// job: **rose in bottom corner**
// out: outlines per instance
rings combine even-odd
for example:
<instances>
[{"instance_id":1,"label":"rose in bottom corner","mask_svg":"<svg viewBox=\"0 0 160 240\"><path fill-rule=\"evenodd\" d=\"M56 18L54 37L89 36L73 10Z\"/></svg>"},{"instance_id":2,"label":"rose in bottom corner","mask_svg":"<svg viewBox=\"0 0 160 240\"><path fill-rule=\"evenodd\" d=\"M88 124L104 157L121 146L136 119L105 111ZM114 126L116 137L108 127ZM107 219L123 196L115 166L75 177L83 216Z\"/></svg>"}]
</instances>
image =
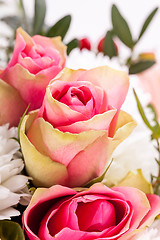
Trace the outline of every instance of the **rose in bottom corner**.
<instances>
[{"instance_id":1,"label":"rose in bottom corner","mask_svg":"<svg viewBox=\"0 0 160 240\"><path fill-rule=\"evenodd\" d=\"M106 66L88 70L73 70L66 68L48 85L42 107L37 111L29 113L24 119L21 126L20 135L21 148L24 156L26 170L29 176L33 177L33 185L40 187L51 187L52 185L59 184L71 187L83 186L91 180L99 176L103 173L107 162L116 146L126 138L132 131L136 125L135 121L129 115L119 110L124 101L128 90L129 83L127 73L114 70Z\"/></svg>"},{"instance_id":2,"label":"rose in bottom corner","mask_svg":"<svg viewBox=\"0 0 160 240\"><path fill-rule=\"evenodd\" d=\"M60 240L64 239L85 240L101 239L124 240L128 240L135 236L145 229L146 226L150 226L154 219L160 212L160 197L156 195L150 194L146 195L141 191L135 188L129 187L117 187L109 188L101 183L97 183L88 189L82 189L82 191L78 191L58 185L53 186L49 189L41 188L37 189L32 199L30 204L24 213L23 218L23 225L25 233L29 240L40 240L56 239Z\"/></svg>"}]
</instances>

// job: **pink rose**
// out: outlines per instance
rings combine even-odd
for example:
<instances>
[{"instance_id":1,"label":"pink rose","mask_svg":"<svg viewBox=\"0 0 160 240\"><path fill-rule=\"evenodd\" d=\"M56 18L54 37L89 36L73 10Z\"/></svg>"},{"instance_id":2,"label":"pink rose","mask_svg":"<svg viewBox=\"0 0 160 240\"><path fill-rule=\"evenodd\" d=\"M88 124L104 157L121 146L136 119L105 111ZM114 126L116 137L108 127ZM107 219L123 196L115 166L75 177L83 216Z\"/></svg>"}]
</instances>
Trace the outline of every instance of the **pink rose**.
<instances>
[{"instance_id":1,"label":"pink rose","mask_svg":"<svg viewBox=\"0 0 160 240\"><path fill-rule=\"evenodd\" d=\"M1 99L0 111L2 116L0 119L0 125L6 122L10 122L11 125L17 125L22 114L29 103L30 103L30 110L36 109L40 107L42 103L46 89L46 87L51 79L52 79L61 71L65 64L66 48L61 41L61 37L49 38L45 37L36 35L31 38L21 27L17 31L16 42L12 58L7 66L4 70L0 75L0 77L3 81L0 82L0 101ZM11 94L10 101L8 98L8 105L12 105L12 108L5 109L3 102L3 100L5 104L5 94L7 95ZM10 86L6 87L4 93L4 89L1 89L1 84L2 86L4 81ZM6 115L6 119L3 118L3 111L7 111ZM12 92L8 93L11 85L13 89ZM14 104L14 102L19 102L19 104ZM13 98L15 101L11 102Z\"/></svg>"},{"instance_id":2,"label":"pink rose","mask_svg":"<svg viewBox=\"0 0 160 240\"><path fill-rule=\"evenodd\" d=\"M157 112L159 119L160 117L160 63L156 63L158 64L155 64L150 68L146 70L139 74L138 75L139 79L144 90L150 94L151 98L151 102L154 106Z\"/></svg>"},{"instance_id":3,"label":"pink rose","mask_svg":"<svg viewBox=\"0 0 160 240\"><path fill-rule=\"evenodd\" d=\"M23 216L23 224L25 233L29 240L46 240L53 239L62 240L66 239L67 240L71 239L76 240L93 240L97 239L114 240L126 240L130 239L148 226L150 226L154 219L160 212L160 197L156 195L150 194L146 195L141 191L135 188L129 187L115 187L111 189L100 183L98 183L87 189L82 189L85 191L78 192L72 189L58 185L56 185L48 189L37 189L30 203Z\"/></svg>"},{"instance_id":4,"label":"pink rose","mask_svg":"<svg viewBox=\"0 0 160 240\"><path fill-rule=\"evenodd\" d=\"M55 184L59 184L72 187L77 186L81 186L96 177L102 174L106 164L116 146L131 133L136 124L131 117L122 112L118 115L121 106L125 99L128 89L129 83L127 73L114 70L106 66L88 70L77 70L65 69L51 82L47 88L43 104L39 111L32 112L24 118L21 128L20 139L22 151L24 156L27 173L33 178L33 183L37 186L42 186L49 187ZM115 130L115 123L117 125Z\"/></svg>"}]
</instances>

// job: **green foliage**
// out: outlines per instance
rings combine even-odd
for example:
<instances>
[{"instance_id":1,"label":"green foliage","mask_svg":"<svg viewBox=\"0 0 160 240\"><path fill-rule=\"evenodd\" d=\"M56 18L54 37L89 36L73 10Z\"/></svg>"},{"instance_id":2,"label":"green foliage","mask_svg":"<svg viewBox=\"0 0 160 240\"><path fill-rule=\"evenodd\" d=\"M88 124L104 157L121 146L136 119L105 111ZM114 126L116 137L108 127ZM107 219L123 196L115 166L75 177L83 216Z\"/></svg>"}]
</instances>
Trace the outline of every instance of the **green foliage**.
<instances>
[{"instance_id":1,"label":"green foliage","mask_svg":"<svg viewBox=\"0 0 160 240\"><path fill-rule=\"evenodd\" d=\"M112 9L112 20L113 30L115 34L126 46L130 48L131 52L129 57L128 58L124 63L124 65L128 66L129 70L129 74L136 74L141 72L151 67L155 62L155 61L149 59L143 60L139 60L139 58L135 59L134 49L137 44L147 29L156 13L158 9L159 8L155 8L149 15L146 19L142 27L139 35L137 38L137 40L133 40L131 31L127 22L123 16L121 14L116 5L113 4ZM111 52L109 56L112 54Z\"/></svg>"},{"instance_id":2,"label":"green foliage","mask_svg":"<svg viewBox=\"0 0 160 240\"><path fill-rule=\"evenodd\" d=\"M160 136L160 126L157 118L157 114L153 106L154 105L149 104L148 106L152 112L153 116L152 120L151 118L152 124L152 126L150 123L145 114L142 106L135 91L133 89L135 97L137 104L138 109L141 116L145 124L151 131L151 140L155 140L157 145L156 147L155 147L158 152L159 158L155 158L155 160L158 166L158 176L153 176L151 173L151 181L153 189L155 194L160 195L160 142L159 144Z\"/></svg>"},{"instance_id":3,"label":"green foliage","mask_svg":"<svg viewBox=\"0 0 160 240\"><path fill-rule=\"evenodd\" d=\"M149 68L155 64L155 61L151 60L141 60L135 63L131 63L129 67L129 74L136 74L141 72Z\"/></svg>"},{"instance_id":4,"label":"green foliage","mask_svg":"<svg viewBox=\"0 0 160 240\"><path fill-rule=\"evenodd\" d=\"M110 56L109 57L110 59L115 56L117 56L117 53L115 45L113 40L112 33L111 31L107 31L104 42L104 55Z\"/></svg>"},{"instance_id":5,"label":"green foliage","mask_svg":"<svg viewBox=\"0 0 160 240\"><path fill-rule=\"evenodd\" d=\"M153 131L153 128L150 123L146 116L142 106L138 97L135 90L133 88L133 91L136 101L139 112L146 126L152 131Z\"/></svg>"},{"instance_id":6,"label":"green foliage","mask_svg":"<svg viewBox=\"0 0 160 240\"><path fill-rule=\"evenodd\" d=\"M19 224L12 221L2 220L0 222L0 239L3 240L25 240L25 238L22 230Z\"/></svg>"},{"instance_id":7,"label":"green foliage","mask_svg":"<svg viewBox=\"0 0 160 240\"><path fill-rule=\"evenodd\" d=\"M40 34L41 33L45 18L46 12L46 4L45 0L35 0L34 16L33 25L33 35L38 34Z\"/></svg>"},{"instance_id":8,"label":"green foliage","mask_svg":"<svg viewBox=\"0 0 160 240\"><path fill-rule=\"evenodd\" d=\"M50 37L61 36L62 40L63 40L70 26L71 20L71 15L67 15L61 19L55 24L50 28L46 34L46 36Z\"/></svg>"},{"instance_id":9,"label":"green foliage","mask_svg":"<svg viewBox=\"0 0 160 240\"><path fill-rule=\"evenodd\" d=\"M113 29L115 33L123 43L127 46L132 49L134 45L134 41L133 43L131 32L127 22L126 21L122 16L119 11L117 7L113 3L112 10L112 21Z\"/></svg>"},{"instance_id":10,"label":"green foliage","mask_svg":"<svg viewBox=\"0 0 160 240\"><path fill-rule=\"evenodd\" d=\"M148 27L153 18L156 13L158 9L158 7L154 9L149 15L145 21L143 25L140 33L137 41L139 41Z\"/></svg>"},{"instance_id":11,"label":"green foliage","mask_svg":"<svg viewBox=\"0 0 160 240\"><path fill-rule=\"evenodd\" d=\"M72 50L79 47L79 43L78 39L74 38L74 39L70 41L67 45L67 55L69 55Z\"/></svg>"}]
</instances>

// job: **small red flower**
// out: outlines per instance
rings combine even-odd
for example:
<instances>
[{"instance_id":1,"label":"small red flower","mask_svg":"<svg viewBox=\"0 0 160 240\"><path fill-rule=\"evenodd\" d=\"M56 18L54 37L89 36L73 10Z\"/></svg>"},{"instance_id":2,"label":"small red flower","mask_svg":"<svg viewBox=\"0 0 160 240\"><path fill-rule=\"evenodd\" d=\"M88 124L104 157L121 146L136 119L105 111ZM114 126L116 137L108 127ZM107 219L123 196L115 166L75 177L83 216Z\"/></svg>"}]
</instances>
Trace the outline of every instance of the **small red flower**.
<instances>
[{"instance_id":1,"label":"small red flower","mask_svg":"<svg viewBox=\"0 0 160 240\"><path fill-rule=\"evenodd\" d=\"M102 52L103 54L104 50L104 43L105 37L104 37L101 39L100 40L97 47L98 52ZM114 41L114 47L115 45L117 56L118 54L118 48L116 43Z\"/></svg>"},{"instance_id":2,"label":"small red flower","mask_svg":"<svg viewBox=\"0 0 160 240\"><path fill-rule=\"evenodd\" d=\"M89 40L87 39L89 38L83 38L79 40L79 46L80 50L85 49L91 50L91 44Z\"/></svg>"}]
</instances>

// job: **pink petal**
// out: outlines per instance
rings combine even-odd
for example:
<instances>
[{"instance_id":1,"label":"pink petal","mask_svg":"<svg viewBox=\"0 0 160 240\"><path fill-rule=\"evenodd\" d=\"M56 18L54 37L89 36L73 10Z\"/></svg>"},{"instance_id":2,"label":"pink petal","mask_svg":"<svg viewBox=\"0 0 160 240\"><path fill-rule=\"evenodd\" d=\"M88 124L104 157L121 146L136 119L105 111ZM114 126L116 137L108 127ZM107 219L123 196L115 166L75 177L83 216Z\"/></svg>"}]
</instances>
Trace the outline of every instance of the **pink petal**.
<instances>
[{"instance_id":1,"label":"pink petal","mask_svg":"<svg viewBox=\"0 0 160 240\"><path fill-rule=\"evenodd\" d=\"M55 127L71 124L74 122L80 121L83 120L87 120L87 117L83 115L83 114L73 110L68 106L54 99L51 94L48 88L47 87L46 94L46 95L44 99L43 104L39 111L38 116L38 117L42 117L50 123Z\"/></svg>"},{"instance_id":2,"label":"pink petal","mask_svg":"<svg viewBox=\"0 0 160 240\"><path fill-rule=\"evenodd\" d=\"M85 184L92 179L97 177L101 175L104 170L106 164L108 159L107 160L108 154L108 144L107 131L104 135L98 138L84 149L84 150L80 151L72 160L67 167L69 178L69 185L70 187L75 186L81 186Z\"/></svg>"},{"instance_id":3,"label":"pink petal","mask_svg":"<svg viewBox=\"0 0 160 240\"><path fill-rule=\"evenodd\" d=\"M35 74L41 70L41 69L32 58L28 57L22 58L22 57L19 53L18 63L29 71L30 73Z\"/></svg>"},{"instance_id":4,"label":"pink petal","mask_svg":"<svg viewBox=\"0 0 160 240\"><path fill-rule=\"evenodd\" d=\"M62 67L62 69L65 65L66 57L66 46L62 43L61 38L61 37L57 36L59 37L50 38L43 36L36 35L32 37L34 38L33 39L35 43L36 44L41 45L45 50L46 48L46 52L50 51L47 49L52 48L57 49L61 56L60 63L60 64ZM56 57L55 53L54 54Z\"/></svg>"},{"instance_id":5,"label":"pink petal","mask_svg":"<svg viewBox=\"0 0 160 240\"><path fill-rule=\"evenodd\" d=\"M10 126L18 126L20 119L24 112L27 107L23 100L16 89L12 87L8 84L1 80L0 81L0 121L0 125L2 125L6 123L10 123Z\"/></svg>"},{"instance_id":6,"label":"pink petal","mask_svg":"<svg viewBox=\"0 0 160 240\"><path fill-rule=\"evenodd\" d=\"M39 108L41 105L45 94L46 88L46 87L51 79L53 77L59 72L61 68L59 66L57 67L54 66L48 69L40 71L41 72L37 75L30 74L29 71L17 63L16 65L10 68L5 69L1 76L1 78L18 90L21 96L26 103L27 106L30 102L31 103L30 110Z\"/></svg>"},{"instance_id":7,"label":"pink petal","mask_svg":"<svg viewBox=\"0 0 160 240\"><path fill-rule=\"evenodd\" d=\"M156 195L152 194L147 194L147 197L149 201L151 208L150 210L145 217L144 217L139 226L140 229L147 226L150 226L153 222L156 216L158 216L160 213L160 197Z\"/></svg>"},{"instance_id":8,"label":"pink petal","mask_svg":"<svg viewBox=\"0 0 160 240\"><path fill-rule=\"evenodd\" d=\"M17 31L16 37L16 41L13 54L12 57L12 58L9 63L7 67L9 67L9 68L15 65L18 61L19 54L25 49L31 49L34 44L31 37L24 31L23 30L22 28L18 28Z\"/></svg>"},{"instance_id":9,"label":"pink petal","mask_svg":"<svg viewBox=\"0 0 160 240\"><path fill-rule=\"evenodd\" d=\"M129 230L131 231L135 229L139 226L139 224L141 221L149 211L150 209L150 205L148 200L145 194L141 191L135 188L127 187L114 187L113 190L118 191L124 195L126 199L126 201L130 201L131 204L133 208L133 216L131 221L130 228Z\"/></svg>"},{"instance_id":10,"label":"pink petal","mask_svg":"<svg viewBox=\"0 0 160 240\"><path fill-rule=\"evenodd\" d=\"M116 218L114 206L109 202L105 200L96 200L98 201L93 201L89 203L79 203L76 212L78 219L79 226L80 230L85 231L102 231L107 228L116 224Z\"/></svg>"},{"instance_id":11,"label":"pink petal","mask_svg":"<svg viewBox=\"0 0 160 240\"><path fill-rule=\"evenodd\" d=\"M62 126L58 127L59 130L64 132L79 133L83 131L94 130L108 130L110 126L110 124L113 118L116 113L116 110L112 110L105 112L106 113L96 115L90 119L89 120L76 122L70 125Z\"/></svg>"},{"instance_id":12,"label":"pink petal","mask_svg":"<svg viewBox=\"0 0 160 240\"><path fill-rule=\"evenodd\" d=\"M120 109L120 108L124 101L126 97L128 90L129 85L128 76L125 72L114 70L110 68L107 66L101 66L103 67L98 67L84 72L81 74L77 80L78 81L90 81L93 85L101 87L106 92L108 101L108 105L110 105L116 108L116 109Z\"/></svg>"},{"instance_id":13,"label":"pink petal","mask_svg":"<svg viewBox=\"0 0 160 240\"><path fill-rule=\"evenodd\" d=\"M50 123L43 121L45 120L41 118L37 118L32 124L28 131L27 136L31 142L36 148L39 152L50 157L53 161L61 163L66 166L68 166L68 165L77 154L81 152L94 142L97 139L102 136L106 134L106 132L104 131L96 131L92 130L87 132L83 132L79 134L65 133L61 132L57 129L52 127Z\"/></svg>"}]
</instances>

